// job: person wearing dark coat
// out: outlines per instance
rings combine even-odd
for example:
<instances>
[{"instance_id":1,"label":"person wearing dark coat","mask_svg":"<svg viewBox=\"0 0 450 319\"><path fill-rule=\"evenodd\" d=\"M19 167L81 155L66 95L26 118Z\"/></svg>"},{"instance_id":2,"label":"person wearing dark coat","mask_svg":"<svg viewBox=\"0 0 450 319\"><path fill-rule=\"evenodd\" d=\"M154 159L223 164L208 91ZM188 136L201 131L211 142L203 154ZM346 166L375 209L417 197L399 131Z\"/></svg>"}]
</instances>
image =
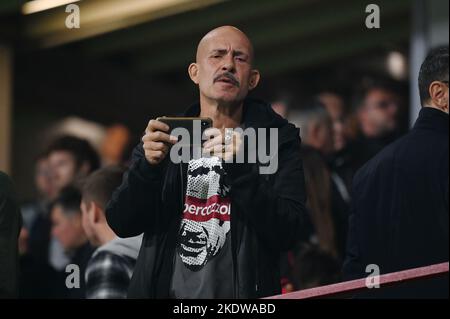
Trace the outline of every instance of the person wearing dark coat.
<instances>
[{"instance_id":1,"label":"person wearing dark coat","mask_svg":"<svg viewBox=\"0 0 450 319\"><path fill-rule=\"evenodd\" d=\"M106 209L107 223L119 237L132 237L144 233L143 241L130 284L128 298L186 298L227 299L259 298L281 293L280 254L295 245L308 218L305 206L305 184L300 152L301 142L298 129L275 113L269 105L259 100L246 98L248 91L256 87L259 80L259 72L252 68L253 48L249 39L243 32L233 27L227 26L212 30L200 42L197 52L197 62L190 65L189 74L194 83L199 85L200 100L183 114L188 117L206 116L212 119L213 126L221 134L203 144L206 154L215 149L222 150L221 154L197 158L177 164L169 155L168 143L175 144L176 140L169 136L169 127L157 120L150 121L141 144L134 149L131 166L125 175L122 184L114 193ZM231 163L227 160L245 152L245 143L249 152L255 151L247 138L239 147L227 147L223 142L227 140L242 141L240 133L224 136L219 129L238 127L260 132L260 137L278 130L277 147L278 169L269 174L261 173L262 163L249 160L243 163ZM259 151L264 147L253 145Z\"/></svg>"},{"instance_id":2,"label":"person wearing dark coat","mask_svg":"<svg viewBox=\"0 0 450 319\"><path fill-rule=\"evenodd\" d=\"M21 228L22 220L19 208L15 200L15 196L13 190L12 183L8 176L2 172L0 172L0 298L17 298L18 294L18 241L19 233Z\"/></svg>"},{"instance_id":3,"label":"person wearing dark coat","mask_svg":"<svg viewBox=\"0 0 450 319\"><path fill-rule=\"evenodd\" d=\"M377 265L381 274L447 262L449 255L449 130L448 47L433 50L422 65L419 77L420 94L423 107L412 130L405 136L387 147L360 169L355 176L353 184L353 201L350 216L347 256L344 266L344 275L347 280L366 277L366 266L373 264ZM448 297L448 275L447 278L424 281L388 289L372 289L369 296L401 298L415 298Z\"/></svg>"}]
</instances>

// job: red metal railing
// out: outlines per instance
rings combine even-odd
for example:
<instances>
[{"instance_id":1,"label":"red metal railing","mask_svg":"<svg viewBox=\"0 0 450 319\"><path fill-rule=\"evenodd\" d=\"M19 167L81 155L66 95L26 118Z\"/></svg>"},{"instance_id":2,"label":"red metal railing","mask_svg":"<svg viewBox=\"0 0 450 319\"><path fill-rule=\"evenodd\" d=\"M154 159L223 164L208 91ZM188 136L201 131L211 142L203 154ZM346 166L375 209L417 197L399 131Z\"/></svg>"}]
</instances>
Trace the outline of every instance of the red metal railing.
<instances>
[{"instance_id":1,"label":"red metal railing","mask_svg":"<svg viewBox=\"0 0 450 319\"><path fill-rule=\"evenodd\" d=\"M340 283L309 289L302 290L286 294L269 297L266 299L299 299L322 298L326 298L335 297L367 290L369 290L366 285L366 278L354 280ZM389 286L412 281L421 280L442 276L449 273L449 262L444 263L392 273L380 275L379 280L380 287Z\"/></svg>"}]
</instances>

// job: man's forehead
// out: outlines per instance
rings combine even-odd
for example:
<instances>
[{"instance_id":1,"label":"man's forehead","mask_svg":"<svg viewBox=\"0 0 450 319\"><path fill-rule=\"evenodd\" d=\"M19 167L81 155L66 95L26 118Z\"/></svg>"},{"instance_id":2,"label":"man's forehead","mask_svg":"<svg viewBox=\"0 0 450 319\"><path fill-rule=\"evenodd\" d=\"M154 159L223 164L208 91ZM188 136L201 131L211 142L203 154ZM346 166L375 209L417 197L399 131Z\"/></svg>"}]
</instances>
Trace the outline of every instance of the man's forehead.
<instances>
[{"instance_id":1,"label":"man's forehead","mask_svg":"<svg viewBox=\"0 0 450 319\"><path fill-rule=\"evenodd\" d=\"M216 50L226 50L231 49L234 51L238 51L249 54L252 54L253 52L252 44L246 35L241 31L236 28L232 27L221 27L211 31L203 37L198 46L197 52L197 56L202 53L209 52Z\"/></svg>"},{"instance_id":2,"label":"man's forehead","mask_svg":"<svg viewBox=\"0 0 450 319\"><path fill-rule=\"evenodd\" d=\"M210 43L205 46L207 52L222 51L226 51L231 50L235 52L249 53L251 49L247 46L239 43L235 43L228 41L224 40L226 41L222 41L212 42Z\"/></svg>"}]
</instances>

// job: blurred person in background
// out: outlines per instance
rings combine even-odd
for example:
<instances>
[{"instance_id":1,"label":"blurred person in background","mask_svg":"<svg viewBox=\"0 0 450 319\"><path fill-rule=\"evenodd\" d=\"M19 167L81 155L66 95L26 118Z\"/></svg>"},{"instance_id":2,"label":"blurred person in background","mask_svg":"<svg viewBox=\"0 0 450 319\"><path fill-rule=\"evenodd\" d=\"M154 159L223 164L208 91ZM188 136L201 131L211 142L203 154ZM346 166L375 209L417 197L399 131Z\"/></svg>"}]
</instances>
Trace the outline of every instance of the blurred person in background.
<instances>
[{"instance_id":1,"label":"blurred person in background","mask_svg":"<svg viewBox=\"0 0 450 319\"><path fill-rule=\"evenodd\" d=\"M50 201L56 197L56 191L52 181L50 168L48 158L46 153L43 153L38 156L36 160L34 180L37 196L35 201L27 204L23 205L21 209L23 218L23 230L21 234L26 240L22 240L24 245L28 246L24 249L28 252L35 261L47 260L48 256L46 251L48 244L48 235L45 234L50 231L50 227L49 223L42 224L48 214Z\"/></svg>"},{"instance_id":2,"label":"blurred person in background","mask_svg":"<svg viewBox=\"0 0 450 319\"><path fill-rule=\"evenodd\" d=\"M26 204L22 206L23 225L19 237L20 269L20 298L47 298L56 297L54 284L57 280L57 272L50 266L49 261L48 250L51 227L48 216L49 212L51 199L55 197L55 189L52 182L50 169L48 159L46 153L42 153L36 160L35 173L35 185L37 192L37 196L36 201Z\"/></svg>"},{"instance_id":3,"label":"blurred person in background","mask_svg":"<svg viewBox=\"0 0 450 319\"><path fill-rule=\"evenodd\" d=\"M292 105L292 97L289 93L285 92L278 95L278 97L272 101L271 105L272 109L279 115L283 118L287 118L288 115Z\"/></svg>"},{"instance_id":4,"label":"blurred person in background","mask_svg":"<svg viewBox=\"0 0 450 319\"><path fill-rule=\"evenodd\" d=\"M272 109L278 114L282 117L285 118L287 117L288 109L288 107L286 103L282 101L274 101L276 102L272 103Z\"/></svg>"},{"instance_id":5,"label":"blurred person in background","mask_svg":"<svg viewBox=\"0 0 450 319\"><path fill-rule=\"evenodd\" d=\"M103 166L114 165L123 165L127 159L129 149L131 144L132 136L130 130L125 126L121 124L115 124L108 127L106 130L105 136L101 144L100 149L100 154Z\"/></svg>"},{"instance_id":6,"label":"blurred person in background","mask_svg":"<svg viewBox=\"0 0 450 319\"><path fill-rule=\"evenodd\" d=\"M57 191L52 180L50 165L49 160L47 154L43 153L43 154L39 155L36 161L35 174L35 180L34 180L36 188L38 200L42 201L43 203L48 205L48 202L56 197L56 193Z\"/></svg>"},{"instance_id":7,"label":"blurred person in background","mask_svg":"<svg viewBox=\"0 0 450 319\"><path fill-rule=\"evenodd\" d=\"M85 298L85 285L84 280L86 267L93 251L93 247L90 245L82 225L82 215L80 207L81 203L81 194L78 189L72 186L67 186L61 190L59 195L52 204L51 214L52 226L52 235L56 238L70 258L68 264L73 264L79 266L80 284L80 288L74 288L70 289L65 286L65 278L62 278L67 275L64 271L62 274L61 283L62 295L68 298L81 299Z\"/></svg>"},{"instance_id":8,"label":"blurred person in background","mask_svg":"<svg viewBox=\"0 0 450 319\"><path fill-rule=\"evenodd\" d=\"M126 298L129 285L139 251L142 240L142 235L124 239L117 237L107 223L105 215L105 209L108 202L111 198L114 190L121 185L123 173L126 171L120 167L111 166L100 169L89 176L83 184L82 189L82 200L81 204L83 228L92 246L97 247L90 260L86 269L85 282L86 280L86 297L89 299L113 299Z\"/></svg>"},{"instance_id":9,"label":"blurred person in background","mask_svg":"<svg viewBox=\"0 0 450 319\"><path fill-rule=\"evenodd\" d=\"M58 275L70 261L61 245L51 234L50 204L58 195L61 189L85 176L99 167L99 160L95 151L87 141L71 136L63 136L53 141L43 154L37 158L35 173L35 183L38 195L36 201L23 206L22 210L24 217L24 226L21 232L21 263L20 298L49 298L58 297Z\"/></svg>"},{"instance_id":10,"label":"blurred person in background","mask_svg":"<svg viewBox=\"0 0 450 319\"><path fill-rule=\"evenodd\" d=\"M56 197L56 190L53 184L51 176L51 172L48 158L46 153L42 153L37 157L36 162L34 176L34 183L36 190L36 201L23 205L21 209L24 223L23 223L28 232L32 229L37 219L47 214L50 201ZM39 238L34 238L32 243L40 242Z\"/></svg>"},{"instance_id":11,"label":"blurred person in background","mask_svg":"<svg viewBox=\"0 0 450 319\"><path fill-rule=\"evenodd\" d=\"M355 145L358 158L357 169L374 156L387 145L391 143L399 137L399 119L401 108L401 100L399 95L397 94L393 85L386 81L373 81L372 83L365 85L355 97L356 115L359 123L360 135Z\"/></svg>"},{"instance_id":12,"label":"blurred person in background","mask_svg":"<svg viewBox=\"0 0 450 319\"><path fill-rule=\"evenodd\" d=\"M293 262L293 266L291 271L292 281L295 290L300 290L313 288L332 284L340 282L342 277L341 272L341 264L337 261L335 257L315 246L307 246L302 249L295 251L292 258Z\"/></svg>"},{"instance_id":13,"label":"blurred person in background","mask_svg":"<svg viewBox=\"0 0 450 319\"><path fill-rule=\"evenodd\" d=\"M341 275L341 258L343 257L338 250L334 217L332 211L332 183L330 170L321 153L308 145L302 147L301 156L305 172L305 181L307 196L307 200L306 205L310 216L311 224L309 231L303 234L306 238L291 251L287 255L282 264L283 274L285 279L284 286L287 293L290 290L298 290L312 288L322 284L331 284L337 282ZM288 288L290 284L293 288ZM283 265L286 261L287 265Z\"/></svg>"},{"instance_id":14,"label":"blurred person in background","mask_svg":"<svg viewBox=\"0 0 450 319\"><path fill-rule=\"evenodd\" d=\"M55 140L49 147L47 151L52 177L52 181L56 191L57 195L62 188L75 183L100 167L100 162L98 154L87 140L82 139L72 136L64 136Z\"/></svg>"},{"instance_id":15,"label":"blurred person in background","mask_svg":"<svg viewBox=\"0 0 450 319\"><path fill-rule=\"evenodd\" d=\"M328 91L324 91L326 92L319 93L316 98L319 102L323 104L331 118L333 127L333 142L334 152L338 152L342 150L346 145L346 139L344 127L344 123L346 114L345 101L339 94Z\"/></svg>"},{"instance_id":16,"label":"blurred person in background","mask_svg":"<svg viewBox=\"0 0 450 319\"><path fill-rule=\"evenodd\" d=\"M333 154L334 150L333 143L333 135L332 120L323 104L316 99L306 103L300 111L292 113L289 119L299 127L303 145L310 147L320 154L317 163L311 162L310 170L315 171L319 168L313 165L323 166L329 179L327 182L330 187L330 195L326 202L320 204L322 210L324 205L328 205L333 221L335 246L338 258L342 258L345 251L345 246L347 235L348 212L349 208L350 200L349 192L344 181L333 169ZM321 213L327 214L325 211ZM305 172L305 178L307 173Z\"/></svg>"},{"instance_id":17,"label":"blurred person in background","mask_svg":"<svg viewBox=\"0 0 450 319\"><path fill-rule=\"evenodd\" d=\"M144 241L133 275L128 297L135 298L257 298L280 293L280 252L292 247L301 232L307 215L304 204L305 199L303 170L300 157L300 137L297 129L273 111L268 103L246 97L259 84L260 74L254 67L254 53L252 43L243 32L231 26L223 26L210 31L199 43L195 63L190 64L188 71L191 79L199 88L200 100L183 115L210 117L219 134L204 143L203 148L206 153L221 149L220 155L192 160L180 166L169 159L169 145L177 144L177 138L170 135L170 128L160 121L151 120L140 145L134 149L133 162L107 208L107 220L112 229L121 237L131 237L145 232ZM275 174L260 175L259 163L230 163L226 161L246 147L241 143L224 144L224 128L278 128L278 169ZM206 216L190 213L192 209L197 212L207 209L213 212ZM229 139L242 142L241 136L235 130ZM230 215L236 216L230 224Z\"/></svg>"},{"instance_id":18,"label":"blurred person in background","mask_svg":"<svg viewBox=\"0 0 450 319\"><path fill-rule=\"evenodd\" d=\"M6 174L0 171L0 299L7 298L18 298L18 272L19 268L18 249L18 240L22 222L20 210L17 204L13 187L12 182Z\"/></svg>"},{"instance_id":19,"label":"blurred person in background","mask_svg":"<svg viewBox=\"0 0 450 319\"><path fill-rule=\"evenodd\" d=\"M300 128L300 134L303 142L313 148L320 152L323 156L328 158L332 154L334 150L333 137L332 120L323 104L316 100L312 100L307 102L299 111L293 113L289 116L289 120Z\"/></svg>"},{"instance_id":20,"label":"blurred person in background","mask_svg":"<svg viewBox=\"0 0 450 319\"><path fill-rule=\"evenodd\" d=\"M357 157L355 153L354 142L356 135L350 132L352 129L351 120L352 122L352 115L348 113L344 98L339 94L332 91L323 91L317 95L315 99L319 102L323 104L331 119L333 130L333 153L330 159L330 163L332 170L344 181L347 190L351 190L351 184L357 165L356 161Z\"/></svg>"},{"instance_id":21,"label":"blurred person in background","mask_svg":"<svg viewBox=\"0 0 450 319\"><path fill-rule=\"evenodd\" d=\"M49 185L48 189L52 190L45 193L47 197L44 202L53 201L63 188L71 184L76 183L91 172L99 168L100 162L98 155L88 141L72 136L62 136L53 141L46 150L45 155L41 160L45 162L44 171ZM67 264L69 260L59 242L51 236L51 222L49 214L49 207L43 207L42 213L38 215L30 226L29 233L29 254L33 257L32 262L44 268L49 265L57 271L62 271ZM41 293L41 297L45 297L45 290L35 290ZM37 180L40 184L44 184L38 178Z\"/></svg>"},{"instance_id":22,"label":"blurred person in background","mask_svg":"<svg viewBox=\"0 0 450 319\"><path fill-rule=\"evenodd\" d=\"M421 66L418 82L422 108L412 130L405 136L387 147L360 169L355 176L353 188L353 202L350 219L350 225L347 255L344 270L347 279L363 278L367 275L365 271L368 264L376 264L382 274L445 262L449 260L449 84L449 47L442 47L431 51ZM381 291L376 297L417 298L448 298L448 274L446 277Z\"/></svg>"},{"instance_id":23,"label":"blurred person in background","mask_svg":"<svg viewBox=\"0 0 450 319\"><path fill-rule=\"evenodd\" d=\"M311 243L318 246L322 250L335 257L338 256L335 232L336 232L332 213L332 189L330 171L321 154L316 150L308 146L303 146L301 152L302 159L305 170L305 180L307 196L307 207L310 214L314 230L310 239Z\"/></svg>"}]
</instances>

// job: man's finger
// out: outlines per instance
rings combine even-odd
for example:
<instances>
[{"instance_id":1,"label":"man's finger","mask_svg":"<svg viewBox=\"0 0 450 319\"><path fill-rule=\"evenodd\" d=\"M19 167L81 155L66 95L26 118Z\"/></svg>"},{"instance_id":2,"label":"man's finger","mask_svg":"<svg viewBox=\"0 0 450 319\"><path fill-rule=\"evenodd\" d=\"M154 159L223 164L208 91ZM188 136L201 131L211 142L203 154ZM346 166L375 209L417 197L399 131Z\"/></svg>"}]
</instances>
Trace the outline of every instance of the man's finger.
<instances>
[{"instance_id":1,"label":"man's finger","mask_svg":"<svg viewBox=\"0 0 450 319\"><path fill-rule=\"evenodd\" d=\"M157 131L168 132L170 128L169 127L168 125L160 121L156 120L150 120L148 124L148 129L149 133L151 133Z\"/></svg>"},{"instance_id":2,"label":"man's finger","mask_svg":"<svg viewBox=\"0 0 450 319\"><path fill-rule=\"evenodd\" d=\"M150 147L152 150L159 151L163 151L165 153L167 152L168 148L167 144L165 144L161 142L150 142Z\"/></svg>"},{"instance_id":3,"label":"man's finger","mask_svg":"<svg viewBox=\"0 0 450 319\"><path fill-rule=\"evenodd\" d=\"M162 142L146 141L143 146L144 149L147 149L151 151L163 151L165 154L168 150L168 146Z\"/></svg>"},{"instance_id":4,"label":"man's finger","mask_svg":"<svg viewBox=\"0 0 450 319\"><path fill-rule=\"evenodd\" d=\"M204 135L208 138L211 139L222 134L220 130L216 128L209 128L204 131Z\"/></svg>"},{"instance_id":5,"label":"man's finger","mask_svg":"<svg viewBox=\"0 0 450 319\"><path fill-rule=\"evenodd\" d=\"M222 135L218 135L213 138L205 142L203 145L204 148L210 148L217 145L222 144L223 144L223 140Z\"/></svg>"},{"instance_id":6,"label":"man's finger","mask_svg":"<svg viewBox=\"0 0 450 319\"><path fill-rule=\"evenodd\" d=\"M149 152L150 156L151 157L158 160L162 159L165 155L164 152L160 151L151 151Z\"/></svg>"},{"instance_id":7,"label":"man's finger","mask_svg":"<svg viewBox=\"0 0 450 319\"><path fill-rule=\"evenodd\" d=\"M167 134L157 131L158 132L149 133L145 134L141 139L143 143L150 142L163 142L171 144L174 144L178 142L178 138L174 136L171 136ZM166 137L169 136L168 138Z\"/></svg>"},{"instance_id":8,"label":"man's finger","mask_svg":"<svg viewBox=\"0 0 450 319\"><path fill-rule=\"evenodd\" d=\"M233 145L218 144L207 148L203 148L204 154L209 154L217 156L221 157L220 156L224 153L233 153Z\"/></svg>"},{"instance_id":9,"label":"man's finger","mask_svg":"<svg viewBox=\"0 0 450 319\"><path fill-rule=\"evenodd\" d=\"M157 131L148 134L148 137L144 137L143 140L147 141L162 142L171 144L175 144L178 140L178 138L162 132L161 131Z\"/></svg>"}]
</instances>

